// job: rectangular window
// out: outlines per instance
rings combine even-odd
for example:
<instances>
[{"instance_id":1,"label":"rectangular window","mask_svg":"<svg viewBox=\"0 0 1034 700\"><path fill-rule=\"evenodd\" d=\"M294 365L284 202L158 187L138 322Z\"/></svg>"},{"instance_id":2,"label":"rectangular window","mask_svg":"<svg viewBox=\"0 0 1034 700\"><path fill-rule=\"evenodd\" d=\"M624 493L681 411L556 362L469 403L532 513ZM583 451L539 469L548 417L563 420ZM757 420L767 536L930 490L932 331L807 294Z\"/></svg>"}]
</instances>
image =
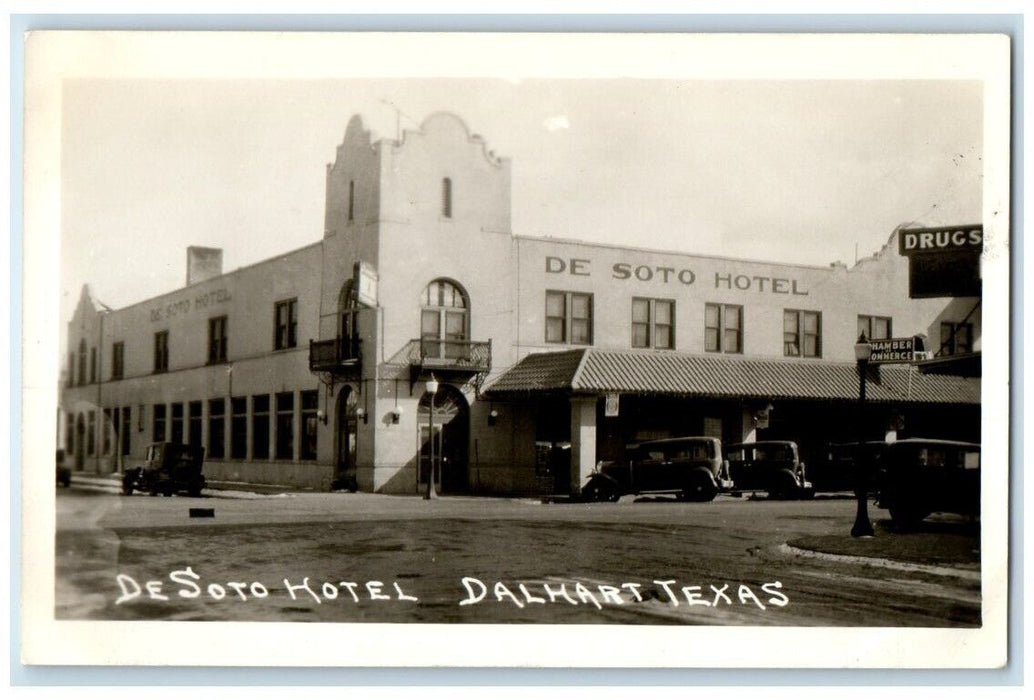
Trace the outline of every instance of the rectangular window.
<instances>
[{"instance_id":1,"label":"rectangular window","mask_svg":"<svg viewBox=\"0 0 1034 700\"><path fill-rule=\"evenodd\" d=\"M113 414L110 408L103 409L102 444L102 454L106 456L111 454L112 444L112 426Z\"/></svg>"},{"instance_id":2,"label":"rectangular window","mask_svg":"<svg viewBox=\"0 0 1034 700\"><path fill-rule=\"evenodd\" d=\"M131 408L128 406L122 408L121 415L121 428L120 432L121 448L121 455L126 456L130 455L131 437Z\"/></svg>"},{"instance_id":3,"label":"rectangular window","mask_svg":"<svg viewBox=\"0 0 1034 700\"><path fill-rule=\"evenodd\" d=\"M124 374L124 342L116 342L112 344L112 363L111 376L113 380L118 380L123 378Z\"/></svg>"},{"instance_id":4,"label":"rectangular window","mask_svg":"<svg viewBox=\"0 0 1034 700\"><path fill-rule=\"evenodd\" d=\"M74 452L74 419L73 415L69 414L66 416L65 445L66 453L70 455Z\"/></svg>"},{"instance_id":5,"label":"rectangular window","mask_svg":"<svg viewBox=\"0 0 1034 700\"><path fill-rule=\"evenodd\" d=\"M276 393L276 412L277 416L276 431L276 458L280 460L293 460L294 433L293 429L294 397L292 392Z\"/></svg>"},{"instance_id":6,"label":"rectangular window","mask_svg":"<svg viewBox=\"0 0 1034 700\"><path fill-rule=\"evenodd\" d=\"M93 409L88 412L87 450L87 454L93 456L96 448L95 442L96 422L96 413Z\"/></svg>"},{"instance_id":7,"label":"rectangular window","mask_svg":"<svg viewBox=\"0 0 1034 700\"><path fill-rule=\"evenodd\" d=\"M207 456L216 459L223 459L225 454L225 400L221 398L209 400L209 431Z\"/></svg>"},{"instance_id":8,"label":"rectangular window","mask_svg":"<svg viewBox=\"0 0 1034 700\"><path fill-rule=\"evenodd\" d=\"M270 411L270 400L269 395L254 395L252 399L252 459L269 459Z\"/></svg>"},{"instance_id":9,"label":"rectangular window","mask_svg":"<svg viewBox=\"0 0 1034 700\"><path fill-rule=\"evenodd\" d=\"M297 327L297 299L292 299L275 303L275 330L276 328L274 347L278 350L296 347L297 343L296 333Z\"/></svg>"},{"instance_id":10,"label":"rectangular window","mask_svg":"<svg viewBox=\"0 0 1034 700\"><path fill-rule=\"evenodd\" d=\"M242 460L247 459L247 397L232 397L231 402L231 459Z\"/></svg>"},{"instance_id":11,"label":"rectangular window","mask_svg":"<svg viewBox=\"0 0 1034 700\"><path fill-rule=\"evenodd\" d=\"M562 343L588 345L592 344L593 332L593 298L591 294L566 292L546 291L545 340L549 343Z\"/></svg>"},{"instance_id":12,"label":"rectangular window","mask_svg":"<svg viewBox=\"0 0 1034 700\"><path fill-rule=\"evenodd\" d=\"M90 383L97 383L97 351L95 347L90 347Z\"/></svg>"},{"instance_id":13,"label":"rectangular window","mask_svg":"<svg viewBox=\"0 0 1034 700\"><path fill-rule=\"evenodd\" d=\"M75 358L74 353L70 352L68 356L68 365L67 386L74 386L75 368Z\"/></svg>"},{"instance_id":14,"label":"rectangular window","mask_svg":"<svg viewBox=\"0 0 1034 700\"><path fill-rule=\"evenodd\" d=\"M164 442L166 438L166 406L163 404L155 404L153 408L152 433L152 442Z\"/></svg>"},{"instance_id":15,"label":"rectangular window","mask_svg":"<svg viewBox=\"0 0 1034 700\"><path fill-rule=\"evenodd\" d=\"M202 407L203 405L201 401L191 401L188 406L189 412L189 418L188 441L191 446L202 447Z\"/></svg>"},{"instance_id":16,"label":"rectangular window","mask_svg":"<svg viewBox=\"0 0 1034 700\"><path fill-rule=\"evenodd\" d=\"M972 324L966 323L941 322L940 345L938 355L948 355L967 354L973 352L973 331Z\"/></svg>"},{"instance_id":17,"label":"rectangular window","mask_svg":"<svg viewBox=\"0 0 1034 700\"><path fill-rule=\"evenodd\" d=\"M821 357L821 316L819 312L796 310L784 310L784 356L815 358Z\"/></svg>"},{"instance_id":18,"label":"rectangular window","mask_svg":"<svg viewBox=\"0 0 1034 700\"><path fill-rule=\"evenodd\" d=\"M208 363L213 364L227 361L227 316L222 316L209 319L208 358Z\"/></svg>"},{"instance_id":19,"label":"rectangular window","mask_svg":"<svg viewBox=\"0 0 1034 700\"><path fill-rule=\"evenodd\" d=\"M743 307L738 305L728 305L707 303L705 307L705 351L739 354L743 353Z\"/></svg>"},{"instance_id":20,"label":"rectangular window","mask_svg":"<svg viewBox=\"0 0 1034 700\"><path fill-rule=\"evenodd\" d=\"M452 183L450 178L444 178L442 181L442 216L445 218L452 218Z\"/></svg>"},{"instance_id":21,"label":"rectangular window","mask_svg":"<svg viewBox=\"0 0 1034 700\"><path fill-rule=\"evenodd\" d=\"M318 404L318 390L308 390L300 393L301 407L302 433L300 449L300 459L305 460L315 460L317 456Z\"/></svg>"},{"instance_id":22,"label":"rectangular window","mask_svg":"<svg viewBox=\"0 0 1034 700\"><path fill-rule=\"evenodd\" d=\"M171 407L171 419L170 442L179 443L183 443L184 427L184 403L173 403Z\"/></svg>"},{"instance_id":23,"label":"rectangular window","mask_svg":"<svg viewBox=\"0 0 1034 700\"><path fill-rule=\"evenodd\" d=\"M674 334L673 330L674 316L674 301L642 298L632 298L632 348L643 348L674 349Z\"/></svg>"},{"instance_id":24,"label":"rectangular window","mask_svg":"<svg viewBox=\"0 0 1034 700\"><path fill-rule=\"evenodd\" d=\"M155 341L154 346L154 373L166 372L168 370L169 354L168 344L169 336L169 330L156 332L154 336Z\"/></svg>"},{"instance_id":25,"label":"rectangular window","mask_svg":"<svg viewBox=\"0 0 1034 700\"><path fill-rule=\"evenodd\" d=\"M878 340L887 339L892 337L892 325L890 317L859 315L857 318L857 331L855 339L864 334L868 340Z\"/></svg>"}]
</instances>

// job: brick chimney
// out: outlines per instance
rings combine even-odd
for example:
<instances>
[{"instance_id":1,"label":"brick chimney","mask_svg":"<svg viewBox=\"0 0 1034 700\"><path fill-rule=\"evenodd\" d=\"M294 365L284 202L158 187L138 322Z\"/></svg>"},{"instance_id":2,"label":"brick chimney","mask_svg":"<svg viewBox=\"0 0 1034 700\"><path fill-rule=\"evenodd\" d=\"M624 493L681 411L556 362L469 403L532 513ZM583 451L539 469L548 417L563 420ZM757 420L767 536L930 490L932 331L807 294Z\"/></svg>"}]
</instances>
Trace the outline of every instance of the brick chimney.
<instances>
[{"instance_id":1,"label":"brick chimney","mask_svg":"<svg viewBox=\"0 0 1034 700\"><path fill-rule=\"evenodd\" d=\"M186 282L188 286L222 275L222 249L196 246L190 246L187 250L187 278Z\"/></svg>"}]
</instances>

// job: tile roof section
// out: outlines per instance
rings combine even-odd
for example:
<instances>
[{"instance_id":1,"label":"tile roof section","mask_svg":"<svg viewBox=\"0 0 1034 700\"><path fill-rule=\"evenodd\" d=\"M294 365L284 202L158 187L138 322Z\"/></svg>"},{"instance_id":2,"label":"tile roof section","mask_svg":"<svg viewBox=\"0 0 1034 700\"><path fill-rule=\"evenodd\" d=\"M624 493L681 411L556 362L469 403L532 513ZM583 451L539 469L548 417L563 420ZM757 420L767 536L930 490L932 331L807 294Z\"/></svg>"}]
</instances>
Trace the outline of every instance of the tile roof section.
<instances>
[{"instance_id":1,"label":"tile roof section","mask_svg":"<svg viewBox=\"0 0 1034 700\"><path fill-rule=\"evenodd\" d=\"M542 392L651 394L730 398L770 398L816 400L857 400L859 386L856 364L811 360L753 359L725 356L699 356L680 353L587 348L577 350L529 355L493 382L485 393L490 396L516 395ZM980 380L960 377L922 374L905 366L884 365L877 374L871 368L866 397L874 402L896 402L980 404Z\"/></svg>"}]
</instances>

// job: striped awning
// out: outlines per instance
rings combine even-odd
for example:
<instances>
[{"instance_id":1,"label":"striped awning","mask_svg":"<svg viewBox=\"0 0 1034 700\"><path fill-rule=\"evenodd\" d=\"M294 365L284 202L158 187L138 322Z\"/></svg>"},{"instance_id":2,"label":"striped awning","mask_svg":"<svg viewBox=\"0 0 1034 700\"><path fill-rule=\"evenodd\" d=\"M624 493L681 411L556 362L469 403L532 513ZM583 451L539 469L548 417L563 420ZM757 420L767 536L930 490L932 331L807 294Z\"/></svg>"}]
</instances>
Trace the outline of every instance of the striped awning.
<instances>
[{"instance_id":1,"label":"striped awning","mask_svg":"<svg viewBox=\"0 0 1034 700\"><path fill-rule=\"evenodd\" d=\"M669 352L584 348L575 350L531 354L495 379L484 393L489 398L516 398L545 393L594 394L612 393L667 396L817 400L857 400L859 387L858 369L855 363L794 359L762 359L712 355L693 355ZM878 368L870 367L867 382L867 399L877 402L954 404L980 404L980 379L944 375L922 374L908 365L885 365Z\"/></svg>"}]
</instances>

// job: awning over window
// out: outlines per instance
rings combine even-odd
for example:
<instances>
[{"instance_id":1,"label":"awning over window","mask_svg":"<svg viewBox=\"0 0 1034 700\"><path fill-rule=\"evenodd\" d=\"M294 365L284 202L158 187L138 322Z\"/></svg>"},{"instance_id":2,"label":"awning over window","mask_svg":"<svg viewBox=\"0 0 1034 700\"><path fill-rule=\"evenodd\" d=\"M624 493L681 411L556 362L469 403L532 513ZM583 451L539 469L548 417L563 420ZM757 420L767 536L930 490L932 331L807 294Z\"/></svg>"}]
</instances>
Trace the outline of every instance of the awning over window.
<instances>
[{"instance_id":1,"label":"awning over window","mask_svg":"<svg viewBox=\"0 0 1034 700\"><path fill-rule=\"evenodd\" d=\"M717 355L688 355L683 353L586 348L577 350L531 354L493 381L485 392L487 398L516 398L545 393L598 394L610 393L696 397L819 400L857 400L859 387L857 367L854 363L813 360L752 359ZM906 365L885 365L878 368L870 367L866 399L877 402L959 404L980 404L980 379L922 373Z\"/></svg>"}]
</instances>

